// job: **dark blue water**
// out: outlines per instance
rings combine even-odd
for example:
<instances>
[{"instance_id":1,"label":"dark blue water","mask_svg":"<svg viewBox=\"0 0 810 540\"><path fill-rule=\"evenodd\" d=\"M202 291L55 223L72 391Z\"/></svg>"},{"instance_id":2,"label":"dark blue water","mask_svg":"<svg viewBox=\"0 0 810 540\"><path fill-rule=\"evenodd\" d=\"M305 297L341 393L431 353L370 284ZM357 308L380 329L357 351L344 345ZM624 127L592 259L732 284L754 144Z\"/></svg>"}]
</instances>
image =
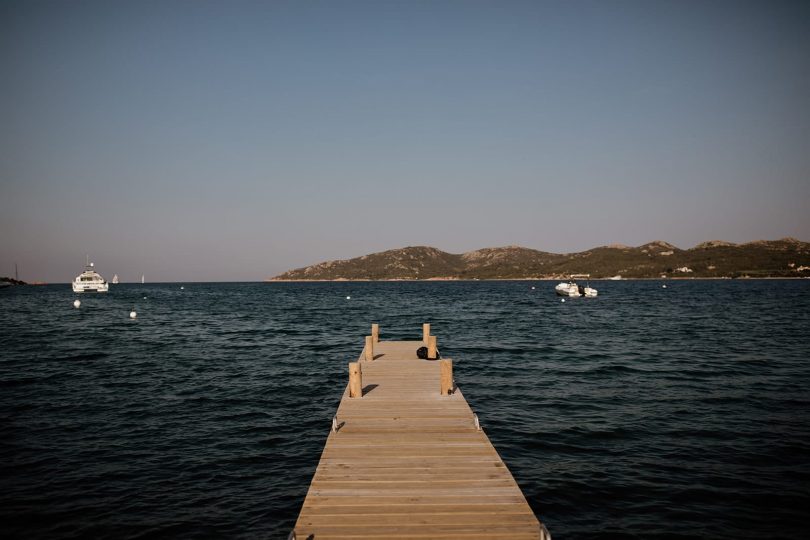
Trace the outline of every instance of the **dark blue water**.
<instances>
[{"instance_id":1,"label":"dark blue water","mask_svg":"<svg viewBox=\"0 0 810 540\"><path fill-rule=\"evenodd\" d=\"M380 322L382 339L419 339L422 322L431 322L444 356L455 358L455 378L534 509L556 538L806 538L810 485L810 281L685 281L669 282L599 282L600 298L559 301L550 282L223 284L119 285L107 295L82 297L82 308L74 310L69 285L0 290L0 535L5 538L285 538L297 516L346 380L346 364L357 357L371 322ZM133 306L139 317L127 318Z\"/></svg>"}]
</instances>

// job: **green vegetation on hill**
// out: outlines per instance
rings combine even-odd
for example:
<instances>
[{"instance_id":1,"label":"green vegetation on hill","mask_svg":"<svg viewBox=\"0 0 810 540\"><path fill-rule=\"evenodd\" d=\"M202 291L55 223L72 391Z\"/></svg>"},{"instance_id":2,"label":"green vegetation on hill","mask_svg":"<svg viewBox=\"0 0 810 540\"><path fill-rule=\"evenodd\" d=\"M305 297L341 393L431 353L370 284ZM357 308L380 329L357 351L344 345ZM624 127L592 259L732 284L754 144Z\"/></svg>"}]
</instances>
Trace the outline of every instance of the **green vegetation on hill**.
<instances>
[{"instance_id":1,"label":"green vegetation on hill","mask_svg":"<svg viewBox=\"0 0 810 540\"><path fill-rule=\"evenodd\" d=\"M450 254L432 247L419 246L385 251L347 260L329 261L283 273L271 280L380 280L560 278L573 273L588 273L595 279L616 276L627 278L690 277L795 277L810 276L810 243L786 237L780 240L751 242L739 245L721 241L705 242L685 251L663 241L656 241L636 247L618 245L597 247L580 253L556 254L515 246L482 249L462 254Z\"/></svg>"}]
</instances>

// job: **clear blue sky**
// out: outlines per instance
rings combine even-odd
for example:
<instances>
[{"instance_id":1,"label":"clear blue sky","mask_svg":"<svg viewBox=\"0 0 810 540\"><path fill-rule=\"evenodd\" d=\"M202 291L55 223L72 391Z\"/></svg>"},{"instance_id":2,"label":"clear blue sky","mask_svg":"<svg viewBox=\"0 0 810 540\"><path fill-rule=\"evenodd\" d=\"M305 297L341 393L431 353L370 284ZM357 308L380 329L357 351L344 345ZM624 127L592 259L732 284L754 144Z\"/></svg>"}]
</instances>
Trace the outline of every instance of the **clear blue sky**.
<instances>
[{"instance_id":1,"label":"clear blue sky","mask_svg":"<svg viewBox=\"0 0 810 540\"><path fill-rule=\"evenodd\" d=\"M360 2L40 1L0 1L0 275L11 275L16 261L25 279L65 283L79 272L88 253L105 276L155 281L258 280L294 267L408 245L430 245L455 253L483 247L516 244L547 251L572 252L614 242L636 245L659 238L686 248L706 239L743 241L791 236L810 241L810 3L761 1Z\"/></svg>"}]
</instances>

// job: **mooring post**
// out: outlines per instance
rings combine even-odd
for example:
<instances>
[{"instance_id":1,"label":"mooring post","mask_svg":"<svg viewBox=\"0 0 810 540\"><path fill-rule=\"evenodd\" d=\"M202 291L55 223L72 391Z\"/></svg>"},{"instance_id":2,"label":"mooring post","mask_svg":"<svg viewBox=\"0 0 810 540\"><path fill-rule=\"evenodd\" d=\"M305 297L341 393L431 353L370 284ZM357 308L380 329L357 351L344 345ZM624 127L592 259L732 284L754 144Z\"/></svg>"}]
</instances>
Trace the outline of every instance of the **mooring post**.
<instances>
[{"instance_id":1,"label":"mooring post","mask_svg":"<svg viewBox=\"0 0 810 540\"><path fill-rule=\"evenodd\" d=\"M444 359L440 361L441 376L440 383L440 391L442 396L446 396L452 394L454 386L453 381L452 360Z\"/></svg>"},{"instance_id":2,"label":"mooring post","mask_svg":"<svg viewBox=\"0 0 810 540\"><path fill-rule=\"evenodd\" d=\"M371 333L373 340L374 344L375 343L379 342L379 324L375 323L372 323L371 328Z\"/></svg>"},{"instance_id":3,"label":"mooring post","mask_svg":"<svg viewBox=\"0 0 810 540\"><path fill-rule=\"evenodd\" d=\"M359 362L349 362L349 398L358 398L362 397L362 376L361 367Z\"/></svg>"},{"instance_id":4,"label":"mooring post","mask_svg":"<svg viewBox=\"0 0 810 540\"><path fill-rule=\"evenodd\" d=\"M373 336L366 336L365 339L364 356L364 360L368 361L372 361L374 359L373 346Z\"/></svg>"},{"instance_id":5,"label":"mooring post","mask_svg":"<svg viewBox=\"0 0 810 540\"><path fill-rule=\"evenodd\" d=\"M428 359L436 359L437 355L437 337L432 335L428 337Z\"/></svg>"},{"instance_id":6,"label":"mooring post","mask_svg":"<svg viewBox=\"0 0 810 540\"><path fill-rule=\"evenodd\" d=\"M423 323L423 340L422 340L425 345L427 345L429 336L430 336L430 327L431 327L430 323Z\"/></svg>"}]
</instances>

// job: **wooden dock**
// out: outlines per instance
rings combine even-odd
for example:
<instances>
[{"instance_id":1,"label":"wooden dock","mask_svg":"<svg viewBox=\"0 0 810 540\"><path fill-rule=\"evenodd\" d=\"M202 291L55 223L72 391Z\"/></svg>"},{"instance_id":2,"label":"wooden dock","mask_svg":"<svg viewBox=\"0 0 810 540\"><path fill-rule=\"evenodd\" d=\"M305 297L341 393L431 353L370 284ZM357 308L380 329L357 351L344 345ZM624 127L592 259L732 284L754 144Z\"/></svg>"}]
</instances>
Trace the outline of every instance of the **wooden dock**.
<instances>
[{"instance_id":1,"label":"wooden dock","mask_svg":"<svg viewBox=\"0 0 810 540\"><path fill-rule=\"evenodd\" d=\"M290 539L317 540L363 538L510 539L551 539L547 531L534 515L520 489L488 438L479 426L478 420L452 379L452 360L417 359L417 348L430 345L430 355L435 358L437 352L435 336L430 336L428 324L423 330L423 341L377 341L378 327L374 325L358 362L349 364L350 379L341 401L318 466Z\"/></svg>"}]
</instances>

